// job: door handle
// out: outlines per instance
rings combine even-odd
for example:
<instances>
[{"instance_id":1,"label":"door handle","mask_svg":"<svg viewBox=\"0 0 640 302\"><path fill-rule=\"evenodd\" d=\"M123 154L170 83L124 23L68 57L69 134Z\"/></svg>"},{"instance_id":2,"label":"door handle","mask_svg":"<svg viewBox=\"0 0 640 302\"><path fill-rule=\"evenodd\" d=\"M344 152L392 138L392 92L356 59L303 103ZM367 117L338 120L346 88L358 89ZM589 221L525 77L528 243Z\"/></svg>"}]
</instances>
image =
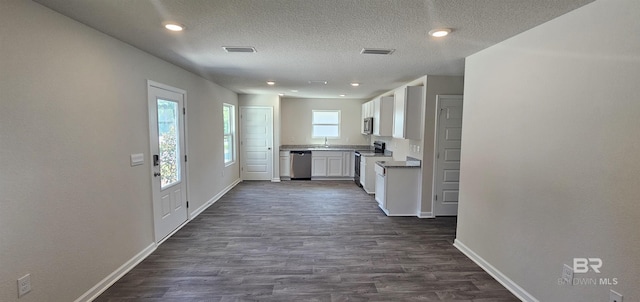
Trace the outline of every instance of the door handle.
<instances>
[{"instance_id":1,"label":"door handle","mask_svg":"<svg viewBox=\"0 0 640 302\"><path fill-rule=\"evenodd\" d=\"M159 156L160 155L153 155L153 166L158 166L160 161Z\"/></svg>"},{"instance_id":2,"label":"door handle","mask_svg":"<svg viewBox=\"0 0 640 302\"><path fill-rule=\"evenodd\" d=\"M268 150L271 150L273 148L269 147L268 146Z\"/></svg>"},{"instance_id":3,"label":"door handle","mask_svg":"<svg viewBox=\"0 0 640 302\"><path fill-rule=\"evenodd\" d=\"M162 175L161 174L160 172L154 172L154 177L158 177Z\"/></svg>"}]
</instances>

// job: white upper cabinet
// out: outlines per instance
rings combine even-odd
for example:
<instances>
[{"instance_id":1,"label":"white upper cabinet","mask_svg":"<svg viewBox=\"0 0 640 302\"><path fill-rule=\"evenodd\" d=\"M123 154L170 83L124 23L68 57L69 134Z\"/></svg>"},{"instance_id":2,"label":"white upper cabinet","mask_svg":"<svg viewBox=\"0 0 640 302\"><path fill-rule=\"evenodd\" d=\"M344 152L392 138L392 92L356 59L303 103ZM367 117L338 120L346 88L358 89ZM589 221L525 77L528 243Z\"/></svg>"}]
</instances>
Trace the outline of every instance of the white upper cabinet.
<instances>
[{"instance_id":1,"label":"white upper cabinet","mask_svg":"<svg viewBox=\"0 0 640 302\"><path fill-rule=\"evenodd\" d=\"M380 136L391 136L393 129L393 117L394 97L390 96L384 96L373 100L374 105L373 128L373 135Z\"/></svg>"},{"instance_id":2,"label":"white upper cabinet","mask_svg":"<svg viewBox=\"0 0 640 302\"><path fill-rule=\"evenodd\" d=\"M404 97L405 95L405 87L396 89L394 96L393 121L393 129L392 136L395 138L404 138L404 131L405 109L405 103L406 101Z\"/></svg>"},{"instance_id":3,"label":"white upper cabinet","mask_svg":"<svg viewBox=\"0 0 640 302\"><path fill-rule=\"evenodd\" d=\"M396 138L401 138L415 140L422 140L422 135L421 122L424 98L423 94L424 86L407 86L398 89L395 91L395 95L393 113L393 129L392 136Z\"/></svg>"},{"instance_id":4,"label":"white upper cabinet","mask_svg":"<svg viewBox=\"0 0 640 302\"><path fill-rule=\"evenodd\" d=\"M362 106L362 119L372 117L374 116L374 102L372 101L368 101L370 102L363 103Z\"/></svg>"}]
</instances>

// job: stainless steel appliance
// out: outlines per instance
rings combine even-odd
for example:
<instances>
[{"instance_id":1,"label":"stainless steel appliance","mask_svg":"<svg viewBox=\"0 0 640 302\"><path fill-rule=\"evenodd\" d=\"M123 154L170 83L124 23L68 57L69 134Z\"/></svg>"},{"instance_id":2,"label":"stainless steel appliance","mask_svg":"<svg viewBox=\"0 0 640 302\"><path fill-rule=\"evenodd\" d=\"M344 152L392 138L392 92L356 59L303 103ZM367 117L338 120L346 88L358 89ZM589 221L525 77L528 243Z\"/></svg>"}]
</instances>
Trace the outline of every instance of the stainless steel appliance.
<instances>
[{"instance_id":1,"label":"stainless steel appliance","mask_svg":"<svg viewBox=\"0 0 640 302\"><path fill-rule=\"evenodd\" d=\"M373 132L373 118L371 117L367 117L369 118L364 118L363 123L363 134L372 134Z\"/></svg>"},{"instance_id":2,"label":"stainless steel appliance","mask_svg":"<svg viewBox=\"0 0 640 302\"><path fill-rule=\"evenodd\" d=\"M384 154L386 145L385 142L381 141L375 141L373 145L373 151L355 151L355 167L354 180L357 185L361 187L363 186L360 182L361 169L360 165L361 157L363 153L368 154L372 153L373 154Z\"/></svg>"},{"instance_id":3,"label":"stainless steel appliance","mask_svg":"<svg viewBox=\"0 0 640 302\"><path fill-rule=\"evenodd\" d=\"M312 151L290 151L290 162L291 160L290 169L290 176L291 180L311 180L312 160Z\"/></svg>"}]
</instances>

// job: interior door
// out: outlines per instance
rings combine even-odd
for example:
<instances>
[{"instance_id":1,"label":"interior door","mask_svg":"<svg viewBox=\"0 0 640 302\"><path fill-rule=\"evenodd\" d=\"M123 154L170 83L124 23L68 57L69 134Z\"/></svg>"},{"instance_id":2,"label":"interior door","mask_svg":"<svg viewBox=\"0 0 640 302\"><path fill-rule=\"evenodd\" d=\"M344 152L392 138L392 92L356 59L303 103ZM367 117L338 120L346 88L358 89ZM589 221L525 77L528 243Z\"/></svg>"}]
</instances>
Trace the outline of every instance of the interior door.
<instances>
[{"instance_id":1,"label":"interior door","mask_svg":"<svg viewBox=\"0 0 640 302\"><path fill-rule=\"evenodd\" d=\"M154 226L156 242L160 242L187 220L186 189L186 180L184 120L184 91L160 84L150 82L148 86L148 95L151 162L153 206L154 216Z\"/></svg>"},{"instance_id":2,"label":"interior door","mask_svg":"<svg viewBox=\"0 0 640 302\"><path fill-rule=\"evenodd\" d=\"M241 141L242 163L241 171L243 180L271 180L273 176L273 111L272 107L241 107L240 111L241 133L242 138Z\"/></svg>"},{"instance_id":3,"label":"interior door","mask_svg":"<svg viewBox=\"0 0 640 302\"><path fill-rule=\"evenodd\" d=\"M439 110L437 127L436 160L436 169L434 173L434 185L435 189L434 202L434 215L439 216L453 216L457 215L458 204L460 167L460 154L462 122L463 96L459 95L439 95L437 98L437 107Z\"/></svg>"}]
</instances>

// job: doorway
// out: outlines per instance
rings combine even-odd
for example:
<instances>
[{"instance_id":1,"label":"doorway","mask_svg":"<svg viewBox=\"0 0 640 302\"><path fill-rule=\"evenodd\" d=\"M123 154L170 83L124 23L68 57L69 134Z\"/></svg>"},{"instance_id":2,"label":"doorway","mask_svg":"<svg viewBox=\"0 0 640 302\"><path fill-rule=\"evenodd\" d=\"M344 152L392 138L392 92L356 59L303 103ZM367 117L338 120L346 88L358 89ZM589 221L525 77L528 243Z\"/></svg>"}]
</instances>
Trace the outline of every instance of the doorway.
<instances>
[{"instance_id":1,"label":"doorway","mask_svg":"<svg viewBox=\"0 0 640 302\"><path fill-rule=\"evenodd\" d=\"M188 215L186 173L185 114L185 102L186 92L182 90L159 83L148 81L148 98L149 120L152 188L152 200L153 204L155 240L157 244L162 241L187 221Z\"/></svg>"},{"instance_id":2,"label":"doorway","mask_svg":"<svg viewBox=\"0 0 640 302\"><path fill-rule=\"evenodd\" d=\"M241 176L243 180L271 180L273 176L273 107L240 107L241 148Z\"/></svg>"},{"instance_id":3,"label":"doorway","mask_svg":"<svg viewBox=\"0 0 640 302\"><path fill-rule=\"evenodd\" d=\"M458 211L458 206L461 144L463 101L463 95L437 95L436 107L439 112L437 116L436 158L436 162L434 174L434 195L433 206L434 216L456 216Z\"/></svg>"}]
</instances>

